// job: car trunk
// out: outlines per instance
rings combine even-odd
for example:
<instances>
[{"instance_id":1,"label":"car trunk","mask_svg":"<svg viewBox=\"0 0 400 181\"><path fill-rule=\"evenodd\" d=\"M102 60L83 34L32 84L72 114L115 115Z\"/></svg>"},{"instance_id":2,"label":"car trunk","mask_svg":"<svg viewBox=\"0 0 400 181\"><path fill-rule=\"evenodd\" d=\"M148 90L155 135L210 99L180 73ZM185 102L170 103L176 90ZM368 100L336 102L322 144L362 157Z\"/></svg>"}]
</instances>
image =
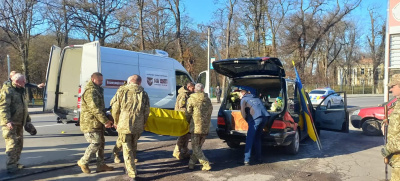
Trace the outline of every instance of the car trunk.
<instances>
[{"instance_id":1,"label":"car trunk","mask_svg":"<svg viewBox=\"0 0 400 181\"><path fill-rule=\"evenodd\" d=\"M233 90L228 93L227 100L221 105L224 109L224 115L229 126L230 130L234 130L240 132L247 132L248 128L248 124L242 116L240 109L240 101L238 97L238 91L243 90L247 90L258 97L262 100L267 110L273 118L282 113L285 105L284 99L286 99L283 92L284 79L276 77L259 77L250 77L233 79L230 84L228 88L232 88L230 89ZM277 108L276 103L279 97L282 101L281 109ZM264 131L268 131L273 122L265 126Z\"/></svg>"}]
</instances>

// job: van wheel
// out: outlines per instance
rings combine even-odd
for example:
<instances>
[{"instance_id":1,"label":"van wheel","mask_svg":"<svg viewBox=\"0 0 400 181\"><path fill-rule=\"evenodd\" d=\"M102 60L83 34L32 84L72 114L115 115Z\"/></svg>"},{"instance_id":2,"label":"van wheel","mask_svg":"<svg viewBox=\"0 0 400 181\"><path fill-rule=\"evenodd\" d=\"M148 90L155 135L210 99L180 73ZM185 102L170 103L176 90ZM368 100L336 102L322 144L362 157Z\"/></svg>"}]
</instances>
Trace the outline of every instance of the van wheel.
<instances>
[{"instance_id":1,"label":"van wheel","mask_svg":"<svg viewBox=\"0 0 400 181\"><path fill-rule=\"evenodd\" d=\"M362 129L364 134L370 136L377 136L382 135L381 126L380 122L378 120L372 119L368 119L370 120L366 120L362 125Z\"/></svg>"},{"instance_id":2,"label":"van wheel","mask_svg":"<svg viewBox=\"0 0 400 181\"><path fill-rule=\"evenodd\" d=\"M227 145L231 148L238 148L240 146L240 142L238 141L226 141Z\"/></svg>"},{"instance_id":3,"label":"van wheel","mask_svg":"<svg viewBox=\"0 0 400 181\"><path fill-rule=\"evenodd\" d=\"M285 151L287 154L296 155L298 152L299 151L300 139L299 131L297 129L292 141L291 144L285 147Z\"/></svg>"},{"instance_id":4,"label":"van wheel","mask_svg":"<svg viewBox=\"0 0 400 181\"><path fill-rule=\"evenodd\" d=\"M112 128L106 128L105 133L106 136L118 136L118 133L114 127L110 127Z\"/></svg>"}]
</instances>

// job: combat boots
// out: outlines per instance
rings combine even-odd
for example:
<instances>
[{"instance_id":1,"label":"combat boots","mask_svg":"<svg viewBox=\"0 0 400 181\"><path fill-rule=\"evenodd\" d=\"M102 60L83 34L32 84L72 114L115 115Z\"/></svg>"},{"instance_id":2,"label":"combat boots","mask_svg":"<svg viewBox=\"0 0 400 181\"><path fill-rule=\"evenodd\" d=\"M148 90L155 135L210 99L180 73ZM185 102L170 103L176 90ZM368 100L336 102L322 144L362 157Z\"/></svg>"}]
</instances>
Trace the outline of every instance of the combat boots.
<instances>
[{"instance_id":1,"label":"combat boots","mask_svg":"<svg viewBox=\"0 0 400 181\"><path fill-rule=\"evenodd\" d=\"M180 153L178 152L173 152L173 157L174 157L179 160L181 160Z\"/></svg>"},{"instance_id":2,"label":"combat boots","mask_svg":"<svg viewBox=\"0 0 400 181\"><path fill-rule=\"evenodd\" d=\"M80 161L77 162L77 163L79 167L81 167L82 172L87 174L91 174L89 173L91 172L88 166L86 165L80 164Z\"/></svg>"},{"instance_id":3,"label":"combat boots","mask_svg":"<svg viewBox=\"0 0 400 181\"><path fill-rule=\"evenodd\" d=\"M105 164L102 165L97 167L96 172L97 172L112 171L113 169L113 167L110 167Z\"/></svg>"},{"instance_id":4,"label":"combat boots","mask_svg":"<svg viewBox=\"0 0 400 181\"><path fill-rule=\"evenodd\" d=\"M114 154L114 163L121 163L122 162L120 158L118 157L119 156Z\"/></svg>"},{"instance_id":5,"label":"combat boots","mask_svg":"<svg viewBox=\"0 0 400 181\"><path fill-rule=\"evenodd\" d=\"M208 171L211 170L211 167L208 161L204 163L203 164L202 170L204 171Z\"/></svg>"}]
</instances>

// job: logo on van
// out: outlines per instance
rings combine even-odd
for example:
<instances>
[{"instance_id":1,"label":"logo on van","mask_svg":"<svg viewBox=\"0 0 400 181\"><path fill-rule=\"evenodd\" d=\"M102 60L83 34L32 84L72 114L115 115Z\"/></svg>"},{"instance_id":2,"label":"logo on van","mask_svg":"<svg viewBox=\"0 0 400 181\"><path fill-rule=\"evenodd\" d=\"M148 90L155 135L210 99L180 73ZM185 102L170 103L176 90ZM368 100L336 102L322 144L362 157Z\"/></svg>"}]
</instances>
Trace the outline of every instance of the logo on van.
<instances>
[{"instance_id":1,"label":"logo on van","mask_svg":"<svg viewBox=\"0 0 400 181\"><path fill-rule=\"evenodd\" d=\"M124 85L124 82L126 81L122 80L106 79L106 86L109 87L121 87L119 86Z\"/></svg>"},{"instance_id":2,"label":"logo on van","mask_svg":"<svg viewBox=\"0 0 400 181\"><path fill-rule=\"evenodd\" d=\"M151 77L147 77L147 83L150 87L153 83L153 78Z\"/></svg>"}]
</instances>

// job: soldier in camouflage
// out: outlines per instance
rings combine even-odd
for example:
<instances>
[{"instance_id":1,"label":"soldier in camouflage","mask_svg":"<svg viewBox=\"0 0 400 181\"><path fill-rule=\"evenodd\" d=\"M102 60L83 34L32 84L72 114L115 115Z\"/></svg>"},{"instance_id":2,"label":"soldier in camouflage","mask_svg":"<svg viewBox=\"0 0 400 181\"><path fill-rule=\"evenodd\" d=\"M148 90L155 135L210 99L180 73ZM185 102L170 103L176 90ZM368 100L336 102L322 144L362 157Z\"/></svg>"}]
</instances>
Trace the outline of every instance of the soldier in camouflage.
<instances>
[{"instance_id":1,"label":"soldier in camouflage","mask_svg":"<svg viewBox=\"0 0 400 181\"><path fill-rule=\"evenodd\" d=\"M190 158L189 165L189 169L193 169L197 161L198 161L203 165L202 170L209 171L211 168L210 164L208 160L204 155L201 148L209 132L212 111L213 109L211 102L206 93L204 93L204 86L200 83L195 84L195 93L191 94L187 102L186 116L187 120L190 120L190 130L192 143L192 147L193 153Z\"/></svg>"},{"instance_id":2,"label":"soldier in camouflage","mask_svg":"<svg viewBox=\"0 0 400 181\"><path fill-rule=\"evenodd\" d=\"M187 99L188 99L190 95L194 92L194 83L190 82L188 82L185 87L181 87L178 91L178 94L175 106L175 111L180 111L185 112L186 110ZM189 133L182 136L178 137L177 142L175 148L173 152L173 156L177 158L179 160L190 157L189 149L188 148L188 144L190 137L190 133Z\"/></svg>"},{"instance_id":3,"label":"soldier in camouflage","mask_svg":"<svg viewBox=\"0 0 400 181\"><path fill-rule=\"evenodd\" d=\"M122 151L122 142L120 138L118 137L116 141L116 143L113 149L113 150L114 163L120 163L122 162L120 158L119 157L119 152ZM124 84L119 87L116 93L116 94L120 94L120 91L122 91L122 88L127 85L127 82L131 82L130 81L129 77L127 81L124 81ZM116 97L115 96L111 99L110 104L111 108L112 106L115 101ZM136 157L136 151L134 156L135 158L134 162L137 163L138 159Z\"/></svg>"},{"instance_id":4,"label":"soldier in camouflage","mask_svg":"<svg viewBox=\"0 0 400 181\"><path fill-rule=\"evenodd\" d=\"M136 178L137 174L134 160L136 155L137 147L137 143L139 138L141 134L144 130L145 124L149 116L150 111L150 107L149 98L147 93L141 85L142 80L139 75L134 75L129 78L128 85L124 86L113 98L114 102L112 105L112 113L118 133L118 138L122 143L124 160L127 173L129 177L133 180Z\"/></svg>"},{"instance_id":5,"label":"soldier in camouflage","mask_svg":"<svg viewBox=\"0 0 400 181\"><path fill-rule=\"evenodd\" d=\"M389 86L393 96L397 98L397 100L389 117L389 122L387 136L387 141L386 145L382 148L381 152L384 158L386 158L389 160L389 164L392 168L391 179L393 181L400 181L400 141L399 143L400 137L400 106L399 102L400 94L400 74L396 74L392 76L388 86Z\"/></svg>"},{"instance_id":6,"label":"soldier in camouflage","mask_svg":"<svg viewBox=\"0 0 400 181\"><path fill-rule=\"evenodd\" d=\"M24 88L26 81L24 75L18 73L13 75L12 80L10 84L4 84L1 90L0 95L0 125L2 128L2 135L5 140L6 148L6 167L8 172L11 173L15 172L24 167L24 166L18 163L21 153L23 146L23 127L25 127L25 130L29 132L33 135L36 134L36 130L31 123L31 120L28 114L28 110L27 103L25 96L25 88Z\"/></svg>"},{"instance_id":7,"label":"soldier in camouflage","mask_svg":"<svg viewBox=\"0 0 400 181\"><path fill-rule=\"evenodd\" d=\"M113 168L108 166L104 163L104 147L105 141L104 134L105 128L111 128L112 122L106 116L105 112L103 110L105 109L104 100L103 89L101 86L103 82L103 77L101 73L97 72L92 74L91 79L85 87L85 91L82 95L82 102L80 120L80 127L86 139L90 144L87 148L84 155L77 163L81 168L84 173L90 173L90 170L88 166L89 160L91 155L96 153L97 159L97 172L108 171L114 170Z\"/></svg>"},{"instance_id":8,"label":"soldier in camouflage","mask_svg":"<svg viewBox=\"0 0 400 181\"><path fill-rule=\"evenodd\" d=\"M116 143L113 149L114 163L121 163L121 159L119 157L119 153L122 149L122 143L120 139L118 138L117 137ZM124 81L124 84L119 87L116 93L117 95L121 91L123 87L127 85L127 82L130 80ZM111 99L110 104L111 108L112 106L115 101L116 97L115 96ZM136 160L135 161L136 163Z\"/></svg>"}]
</instances>

